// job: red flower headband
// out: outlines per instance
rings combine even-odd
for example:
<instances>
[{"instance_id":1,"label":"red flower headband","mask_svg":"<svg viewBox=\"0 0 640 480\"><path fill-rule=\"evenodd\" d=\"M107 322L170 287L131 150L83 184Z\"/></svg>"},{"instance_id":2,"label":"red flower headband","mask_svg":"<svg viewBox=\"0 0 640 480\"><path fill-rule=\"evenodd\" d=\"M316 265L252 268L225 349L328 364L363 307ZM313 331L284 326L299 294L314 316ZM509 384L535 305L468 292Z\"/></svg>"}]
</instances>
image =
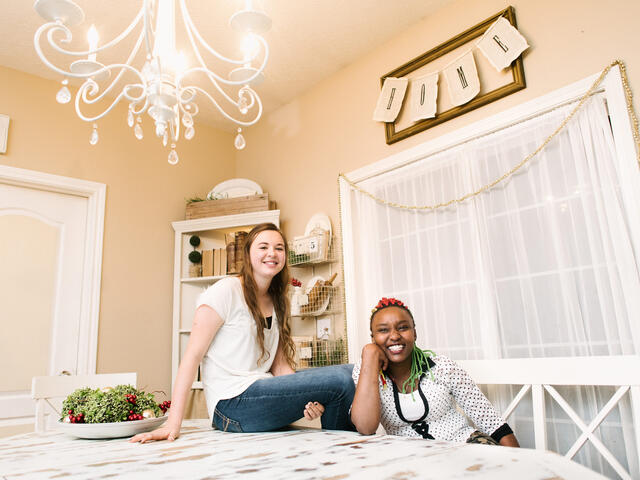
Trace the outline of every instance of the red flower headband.
<instances>
[{"instance_id":1,"label":"red flower headband","mask_svg":"<svg viewBox=\"0 0 640 480\"><path fill-rule=\"evenodd\" d=\"M410 313L408 307L401 301L395 298L382 297L376 306L371 310L371 317L380 310L385 308L394 306L402 308L406 310Z\"/></svg>"}]
</instances>

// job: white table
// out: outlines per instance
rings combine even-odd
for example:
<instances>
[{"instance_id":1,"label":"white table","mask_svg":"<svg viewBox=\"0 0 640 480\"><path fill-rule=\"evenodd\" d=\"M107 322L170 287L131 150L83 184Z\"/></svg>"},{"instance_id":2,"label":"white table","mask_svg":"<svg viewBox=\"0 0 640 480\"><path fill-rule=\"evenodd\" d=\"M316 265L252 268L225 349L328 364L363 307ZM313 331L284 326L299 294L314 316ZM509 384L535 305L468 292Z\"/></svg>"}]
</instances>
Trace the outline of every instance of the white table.
<instances>
[{"instance_id":1,"label":"white table","mask_svg":"<svg viewBox=\"0 0 640 480\"><path fill-rule=\"evenodd\" d=\"M124 478L147 479L237 479L329 479L362 478L373 479L450 478L527 480L574 479L587 480L605 478L588 469L551 452L480 445L456 444L382 435L364 436L350 432L303 429L254 434L226 433L212 430L204 419L184 422L181 437L174 442L157 442L145 444L130 444L127 439L95 440L77 439L54 431L40 436L33 433L0 439L0 479L5 480L59 478L79 479Z\"/></svg>"}]
</instances>

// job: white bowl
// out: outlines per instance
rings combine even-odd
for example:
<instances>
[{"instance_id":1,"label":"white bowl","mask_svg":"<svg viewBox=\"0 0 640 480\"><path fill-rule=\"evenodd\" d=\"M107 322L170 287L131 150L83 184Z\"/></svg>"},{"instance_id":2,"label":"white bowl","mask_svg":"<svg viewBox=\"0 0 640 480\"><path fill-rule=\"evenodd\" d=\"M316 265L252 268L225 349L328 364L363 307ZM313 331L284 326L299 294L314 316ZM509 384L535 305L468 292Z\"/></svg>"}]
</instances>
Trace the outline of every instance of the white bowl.
<instances>
[{"instance_id":1,"label":"white bowl","mask_svg":"<svg viewBox=\"0 0 640 480\"><path fill-rule=\"evenodd\" d=\"M79 438L92 439L101 439L127 437L155 429L161 425L167 420L167 416L123 422L105 423L66 423L59 420L57 429L65 433Z\"/></svg>"}]
</instances>

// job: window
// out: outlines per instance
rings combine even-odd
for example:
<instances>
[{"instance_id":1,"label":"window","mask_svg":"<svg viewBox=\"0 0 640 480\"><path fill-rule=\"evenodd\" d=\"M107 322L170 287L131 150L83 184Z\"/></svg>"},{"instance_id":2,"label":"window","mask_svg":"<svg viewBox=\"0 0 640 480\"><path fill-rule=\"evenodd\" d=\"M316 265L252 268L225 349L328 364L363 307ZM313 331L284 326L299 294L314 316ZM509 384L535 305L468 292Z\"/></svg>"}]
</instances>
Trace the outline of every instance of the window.
<instances>
[{"instance_id":1,"label":"window","mask_svg":"<svg viewBox=\"0 0 640 480\"><path fill-rule=\"evenodd\" d=\"M455 359L585 356L637 354L640 344L637 320L640 316L640 275L637 231L640 226L637 192L640 177L635 155L625 155L612 130L608 114L608 92L594 95L558 135L533 159L509 179L464 202L433 211L419 211L384 205L342 183L348 321L351 360L355 360L368 337L368 311L381 296L394 296L408 303L417 321L418 344ZM511 169L547 139L575 107L574 103L549 109L530 103L532 111L520 113L527 118L492 133L464 137L430 154L406 153L411 162L400 166L381 165L367 168L373 175L357 183L359 187L386 201L406 205L431 205L449 201L480 189ZM637 472L634 441L621 420L629 415L628 404L623 403L599 429L602 441L609 445L619 461ZM565 443L578 434L551 403L547 409L550 425L550 448L565 454ZM567 391L586 421L609 399L603 390L583 387ZM531 446L526 405L521 406L510 421L524 446ZM586 446L575 459L608 475L616 475ZM514 394L502 391L491 398L503 408ZM626 446L615 440L623 437L630 440ZM423 151L439 149L424 145Z\"/></svg>"}]
</instances>

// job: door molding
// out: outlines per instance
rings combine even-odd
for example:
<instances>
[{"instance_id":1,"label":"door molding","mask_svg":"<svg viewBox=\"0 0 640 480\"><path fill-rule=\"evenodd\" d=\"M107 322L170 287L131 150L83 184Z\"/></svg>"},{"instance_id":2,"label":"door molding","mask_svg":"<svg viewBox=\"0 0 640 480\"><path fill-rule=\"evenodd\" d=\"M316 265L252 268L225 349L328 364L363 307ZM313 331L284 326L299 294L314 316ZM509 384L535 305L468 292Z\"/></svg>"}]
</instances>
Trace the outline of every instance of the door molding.
<instances>
[{"instance_id":1,"label":"door molding","mask_svg":"<svg viewBox=\"0 0 640 480\"><path fill-rule=\"evenodd\" d=\"M86 239L83 266L83 275L81 297L81 310L78 353L77 374L96 374L97 351L102 259L104 228L104 218L106 198L106 188L105 184L24 169L0 165L0 183L45 191L79 196L87 198Z\"/></svg>"}]
</instances>

